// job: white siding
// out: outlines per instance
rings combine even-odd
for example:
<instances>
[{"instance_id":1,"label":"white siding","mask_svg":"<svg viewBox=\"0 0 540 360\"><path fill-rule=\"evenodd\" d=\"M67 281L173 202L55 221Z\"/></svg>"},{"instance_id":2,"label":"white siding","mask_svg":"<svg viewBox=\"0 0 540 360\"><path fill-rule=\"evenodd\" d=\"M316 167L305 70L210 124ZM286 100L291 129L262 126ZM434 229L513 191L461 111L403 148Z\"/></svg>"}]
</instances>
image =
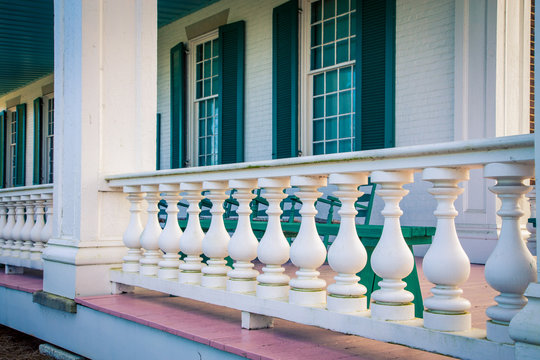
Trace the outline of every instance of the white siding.
<instances>
[{"instance_id":1,"label":"white siding","mask_svg":"<svg viewBox=\"0 0 540 360\"><path fill-rule=\"evenodd\" d=\"M34 99L42 96L42 86L47 85L53 82L53 75L51 74L36 81L27 86L18 89L0 97L0 111L6 110L6 101L7 101L16 97L21 96L20 101L21 104L26 103L26 154L25 185L32 185L33 181L33 166L34 162L33 155L34 133L34 112L33 103Z\"/></svg>"}]
</instances>

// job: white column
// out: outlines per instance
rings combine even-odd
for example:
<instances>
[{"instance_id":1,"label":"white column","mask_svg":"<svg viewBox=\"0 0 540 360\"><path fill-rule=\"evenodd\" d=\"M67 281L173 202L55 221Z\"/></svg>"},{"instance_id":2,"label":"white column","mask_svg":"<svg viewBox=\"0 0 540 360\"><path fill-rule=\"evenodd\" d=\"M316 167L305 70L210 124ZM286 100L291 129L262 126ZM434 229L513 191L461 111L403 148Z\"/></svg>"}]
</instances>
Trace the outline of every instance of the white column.
<instances>
[{"instance_id":1,"label":"white column","mask_svg":"<svg viewBox=\"0 0 540 360\"><path fill-rule=\"evenodd\" d=\"M140 237L140 243L144 251L143 257L140 260L140 266L139 271L141 275L150 276L154 276L158 274L158 264L162 257L162 253L159 247L159 237L162 231L161 227L160 227L157 215L159 211L158 204L160 200L160 194L158 185L141 185L141 191L145 193L145 199L147 203L147 221L144 229Z\"/></svg>"},{"instance_id":2,"label":"white column","mask_svg":"<svg viewBox=\"0 0 540 360\"><path fill-rule=\"evenodd\" d=\"M189 215L188 222L184 232L180 238L180 249L186 256L180 266L179 283L200 284L202 275L201 270L205 265L202 261L200 254L202 254L202 241L204 237L204 233L201 227L199 219L200 208L199 203L203 196L201 195L202 189L202 185L199 181L192 183L182 183L179 188L187 193L184 196L189 205L187 211Z\"/></svg>"},{"instance_id":3,"label":"white column","mask_svg":"<svg viewBox=\"0 0 540 360\"><path fill-rule=\"evenodd\" d=\"M536 256L537 252L536 241L536 227L532 223L528 222L527 223L526 227L530 234L530 236L525 240L527 243L527 247L533 256ZM534 185L529 193L526 194L526 196L529 200L530 212L530 218L536 219L536 186Z\"/></svg>"},{"instance_id":4,"label":"white column","mask_svg":"<svg viewBox=\"0 0 540 360\"><path fill-rule=\"evenodd\" d=\"M129 220L129 206L122 191L107 188L104 177L109 174L155 171L157 87L157 1L109 0L96 1L74 0L56 0L54 4L54 80L55 86L54 187L55 211L53 236L43 254L45 272L49 275L44 278L44 291L71 298L88 295L106 294L111 292L109 273L111 268L120 268L127 251L122 239Z\"/></svg>"},{"instance_id":5,"label":"white column","mask_svg":"<svg viewBox=\"0 0 540 360\"><path fill-rule=\"evenodd\" d=\"M367 309L367 301L365 294L367 290L365 286L357 282L361 279L355 275L364 268L367 262L367 253L357 234L355 221L357 212L354 205L356 201L363 193L357 190L359 185L368 184L367 173L349 173L345 174L330 174L329 183L338 186L338 190L333 193L342 203L339 213L341 221L338 233L328 252L328 262L332 269L339 274L333 278L337 281L328 286L327 307L331 311L347 313L362 311Z\"/></svg>"},{"instance_id":6,"label":"white column","mask_svg":"<svg viewBox=\"0 0 540 360\"><path fill-rule=\"evenodd\" d=\"M207 196L212 202L212 207L210 211L212 215L211 225L202 241L202 249L204 253L209 259L207 262L208 266L202 269L202 274L201 285L206 287L219 288L226 288L227 280L227 272L232 269L227 266L225 258L229 255L227 250L230 237L225 227L223 220L223 216L224 212L223 203L229 196L224 192L228 189L228 185L226 181L209 181L203 183L203 188L211 191Z\"/></svg>"},{"instance_id":7,"label":"white column","mask_svg":"<svg viewBox=\"0 0 540 360\"><path fill-rule=\"evenodd\" d=\"M452 168L426 168L423 172L423 180L432 182L434 186L428 190L435 198L439 204L433 214L437 217L436 232L432 239L432 243L423 260L423 271L428 280L436 285L431 290L433 296L424 300L424 327L442 331L463 331L470 330L471 326L470 302L461 296L463 291L459 286L468 279L470 272L470 262L458 239L454 219L458 214L453 203L464 190L457 185L460 181L468 180L468 170Z\"/></svg>"},{"instance_id":8,"label":"white column","mask_svg":"<svg viewBox=\"0 0 540 360\"><path fill-rule=\"evenodd\" d=\"M371 259L371 265L375 273L383 279L379 283L380 289L372 292L371 314L373 318L384 320L408 320L414 318L413 294L405 289L406 283L402 280L413 270L414 262L413 256L405 241L402 233L399 219L402 214L399 203L408 192L401 187L413 181L413 171L374 171L371 177L372 182L382 186L375 192L385 201L385 206L381 213L384 217L384 225L380 240L374 250Z\"/></svg>"},{"instance_id":9,"label":"white column","mask_svg":"<svg viewBox=\"0 0 540 360\"><path fill-rule=\"evenodd\" d=\"M524 213L519 206L519 201L531 188L523 184L523 180L533 177L533 170L532 165L493 163L485 166L484 171L484 177L496 179L496 186L489 187L491 191L496 194L501 201L501 207L497 213L502 219L502 223L497 245L485 265L485 277L490 286L501 293L494 298L498 304L487 309L486 313L490 318L487 323L487 339L494 341L508 343L513 343L513 340L509 337L508 326L513 317L525 306L527 300L523 295L529 283L537 281L537 273L535 260L528 250L522 238L519 221Z\"/></svg>"},{"instance_id":10,"label":"white column","mask_svg":"<svg viewBox=\"0 0 540 360\"><path fill-rule=\"evenodd\" d=\"M303 203L299 213L302 215L300 228L298 233L291 246L290 256L292 263L300 269L296 272L297 277L290 280L289 303L308 306L324 306L326 302L325 280L318 278L320 274L317 270L324 262L326 257L326 249L316 229L315 218L317 211L314 204L318 197L323 194L316 189L326 186L326 176L291 176L291 185L301 188L296 194Z\"/></svg>"},{"instance_id":11,"label":"white column","mask_svg":"<svg viewBox=\"0 0 540 360\"><path fill-rule=\"evenodd\" d=\"M21 248L20 259L25 263L21 263L21 266L31 267L30 258L30 251L33 245L31 237L31 231L34 225L34 201L32 200L30 195L25 195L21 197L25 202L25 206L26 210L25 214L26 216L24 224L21 230L20 236L23 243Z\"/></svg>"},{"instance_id":12,"label":"white column","mask_svg":"<svg viewBox=\"0 0 540 360\"><path fill-rule=\"evenodd\" d=\"M11 196L3 197L5 203L8 210L7 215L7 219L6 224L2 231L2 235L5 241L3 248L3 256L7 257L11 257L12 251L12 246L14 242L11 236L13 228L15 224L15 203Z\"/></svg>"},{"instance_id":13,"label":"white column","mask_svg":"<svg viewBox=\"0 0 540 360\"><path fill-rule=\"evenodd\" d=\"M127 198L130 203L130 221L123 235L123 239L124 245L128 248L127 255L123 257L122 271L129 272L138 273L140 264L139 264L142 254L140 240L141 235L143 231L143 227L141 221L141 204L143 200L143 194L141 191L140 186L124 186L123 191L127 194Z\"/></svg>"},{"instance_id":14,"label":"white column","mask_svg":"<svg viewBox=\"0 0 540 360\"><path fill-rule=\"evenodd\" d=\"M0 260L3 256L3 248L5 244L6 240L4 239L3 232L5 225L6 227L7 219L7 209L6 204L3 198L1 196L0 199Z\"/></svg>"},{"instance_id":15,"label":"white column","mask_svg":"<svg viewBox=\"0 0 540 360\"><path fill-rule=\"evenodd\" d=\"M258 241L251 227L250 216L251 212L250 203L255 196L252 191L257 185L257 180L229 180L229 188L238 190L233 195L238 201L239 205L237 210L238 216L238 222L235 231L230 240L228 247L229 256L234 260L233 270L228 272L227 290L232 292L247 293L255 293L257 284L256 279L259 273L253 269L254 265L251 261L257 257L257 253Z\"/></svg>"},{"instance_id":16,"label":"white column","mask_svg":"<svg viewBox=\"0 0 540 360\"><path fill-rule=\"evenodd\" d=\"M53 194L49 193L41 194L41 198L45 200L44 206L46 207L46 222L42 230L41 235L41 242L46 246L51 238L53 229Z\"/></svg>"},{"instance_id":17,"label":"white column","mask_svg":"<svg viewBox=\"0 0 540 360\"><path fill-rule=\"evenodd\" d=\"M158 189L164 193L163 199L167 202L167 219L166 224L160 236L158 241L160 249L164 252L163 259L159 263L159 268L158 277L162 279L178 279L179 266L180 264L179 255L180 247L179 242L182 232L178 223L178 203L181 198L179 194L180 189L179 184L161 184Z\"/></svg>"},{"instance_id":18,"label":"white column","mask_svg":"<svg viewBox=\"0 0 540 360\"><path fill-rule=\"evenodd\" d=\"M257 297L261 298L272 299L287 298L289 290L289 277L284 274L285 269L281 266L289 260L289 255L290 247L284 235L281 227L280 216L282 212L280 205L281 201L288 196L283 191L291 186L289 177L282 177L280 178L262 178L258 180L258 187L265 189L264 196L269 204L266 211L268 218L266 230L259 244L257 251L258 259L265 265L262 269L262 273L257 278L258 283L256 291Z\"/></svg>"},{"instance_id":19,"label":"white column","mask_svg":"<svg viewBox=\"0 0 540 360\"><path fill-rule=\"evenodd\" d=\"M33 243L33 246L30 251L31 251L30 258L32 262L32 267L37 267L42 266L42 260L41 258L44 247L44 245L41 238L41 234L45 225L44 216L44 204L45 200L42 199L41 194L35 194L31 196L35 203L35 222L32 228L30 233L30 237Z\"/></svg>"},{"instance_id":20,"label":"white column","mask_svg":"<svg viewBox=\"0 0 540 360\"><path fill-rule=\"evenodd\" d=\"M24 201L21 196L15 196L11 198L16 202L15 209L15 223L13 227L11 232L11 236L14 241L11 248L12 250L11 254L12 258L20 259L21 247L23 246L23 242L21 236L21 232L24 225L24 214L25 210Z\"/></svg>"}]
</instances>

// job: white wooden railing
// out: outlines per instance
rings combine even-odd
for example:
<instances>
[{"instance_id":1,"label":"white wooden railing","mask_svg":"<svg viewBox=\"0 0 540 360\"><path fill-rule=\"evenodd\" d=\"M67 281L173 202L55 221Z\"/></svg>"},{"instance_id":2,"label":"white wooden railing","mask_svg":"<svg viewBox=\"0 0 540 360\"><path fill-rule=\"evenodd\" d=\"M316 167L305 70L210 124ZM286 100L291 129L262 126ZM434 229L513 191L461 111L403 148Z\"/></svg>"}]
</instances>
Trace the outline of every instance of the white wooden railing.
<instances>
[{"instance_id":1,"label":"white wooden railing","mask_svg":"<svg viewBox=\"0 0 540 360\"><path fill-rule=\"evenodd\" d=\"M137 286L241 310L243 327L252 329L271 326L274 317L465 358L482 359L514 359L513 341L508 335L508 325L512 317L527 303L523 293L530 282L536 281L536 263L521 237L519 220L523 213L519 207L519 199L531 189L524 182L534 174L534 143L531 135L502 138L269 161L110 176L106 179L112 189L123 189L131 205L131 219L124 235L124 243L129 250L122 267L111 271L111 280L123 287ZM453 204L463 190L457 185L469 178L469 169L484 167L484 177L495 179L497 184L489 188L503 202L498 214L502 219L500 238L485 267L487 282L500 293L486 313L490 317L485 330L471 328L470 301L463 297L460 285L468 279L471 265L457 237L454 220L458 214ZM409 193L402 186L414 181L413 173L420 171L423 179L433 184L429 191L437 201L437 229L423 263L424 275L433 283L432 294L425 299L424 319L414 318L414 299L403 280L413 269L413 255L405 243L400 226L400 200ZM371 268L383 279L379 284L381 289L373 292L369 311L365 299L366 288L359 283L356 274L366 266L366 252L355 230L353 201L359 196L358 186L367 183L368 175L378 186L377 194L385 202L383 232L371 258ZM320 194L317 189L333 183L338 189L334 193L342 202L339 232L327 253L315 226L315 201ZM302 201L300 230L289 248L280 224L280 202L286 196L282 191L292 186L300 188L296 194ZM259 243L251 230L249 203L256 188L263 189L262 196L268 200L268 227ZM174 204L182 197L187 200L189 217L187 228L182 232L177 221L178 208L169 205L167 223L162 231L156 215L160 198ZM238 204L238 225L231 237L223 223L223 201L228 198L226 191L234 188ZM211 225L206 233L202 231L198 215L202 190L213 205ZM317 269L325 262L326 254L337 281L327 287ZM290 259L298 269L293 279L285 275L283 265ZM257 258L264 266L261 273L254 270L252 261ZM235 261L232 270L224 261L228 255ZM178 250L187 255L184 261L179 261ZM203 252L209 259L205 265L200 258ZM148 210L140 210L144 198ZM146 224L142 222L141 212L146 213Z\"/></svg>"},{"instance_id":2,"label":"white wooden railing","mask_svg":"<svg viewBox=\"0 0 540 360\"><path fill-rule=\"evenodd\" d=\"M37 185L33 186L0 189L0 264L4 264L6 273L22 273L24 268L43 269L42 254L52 232L52 221L53 203L53 185Z\"/></svg>"}]
</instances>

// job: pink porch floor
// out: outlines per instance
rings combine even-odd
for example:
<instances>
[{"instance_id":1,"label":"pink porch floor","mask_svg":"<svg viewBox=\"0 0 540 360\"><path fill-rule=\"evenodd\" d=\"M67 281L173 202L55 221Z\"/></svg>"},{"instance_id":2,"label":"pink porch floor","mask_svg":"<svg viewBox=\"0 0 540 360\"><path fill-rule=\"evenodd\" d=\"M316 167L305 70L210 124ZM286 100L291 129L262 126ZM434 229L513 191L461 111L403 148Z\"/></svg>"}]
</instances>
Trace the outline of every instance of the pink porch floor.
<instances>
[{"instance_id":1,"label":"pink porch floor","mask_svg":"<svg viewBox=\"0 0 540 360\"><path fill-rule=\"evenodd\" d=\"M390 344L277 319L273 329L253 330L243 330L240 326L240 311L203 303L142 289L137 289L134 293L128 294L85 297L75 299L79 304L102 312L148 326L220 349L253 359L441 359L448 359L448 357L425 352L394 344ZM494 304L493 297L497 294L485 282L482 265L471 265L471 277L463 287L465 297L471 301L473 326L484 329L486 320L485 309ZM34 292L42 289L42 281L37 272L23 275L8 275L0 274L0 286L27 292ZM423 296L427 297L432 286L422 274L421 259L417 259L417 263ZM334 275L328 266L322 266L320 275L331 284ZM293 266L288 266L287 271L291 276L294 272Z\"/></svg>"}]
</instances>

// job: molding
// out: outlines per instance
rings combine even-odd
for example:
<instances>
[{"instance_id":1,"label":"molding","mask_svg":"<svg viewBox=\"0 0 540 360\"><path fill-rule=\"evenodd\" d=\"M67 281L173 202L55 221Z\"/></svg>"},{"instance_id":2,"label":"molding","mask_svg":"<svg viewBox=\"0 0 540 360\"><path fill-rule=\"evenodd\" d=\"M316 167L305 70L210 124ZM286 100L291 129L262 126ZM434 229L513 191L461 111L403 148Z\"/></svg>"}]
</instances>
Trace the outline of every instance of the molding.
<instances>
[{"instance_id":1,"label":"molding","mask_svg":"<svg viewBox=\"0 0 540 360\"><path fill-rule=\"evenodd\" d=\"M223 11L192 24L185 27L186 36L189 41L213 30L215 30L221 26L227 24L230 9L225 9Z\"/></svg>"}]
</instances>

